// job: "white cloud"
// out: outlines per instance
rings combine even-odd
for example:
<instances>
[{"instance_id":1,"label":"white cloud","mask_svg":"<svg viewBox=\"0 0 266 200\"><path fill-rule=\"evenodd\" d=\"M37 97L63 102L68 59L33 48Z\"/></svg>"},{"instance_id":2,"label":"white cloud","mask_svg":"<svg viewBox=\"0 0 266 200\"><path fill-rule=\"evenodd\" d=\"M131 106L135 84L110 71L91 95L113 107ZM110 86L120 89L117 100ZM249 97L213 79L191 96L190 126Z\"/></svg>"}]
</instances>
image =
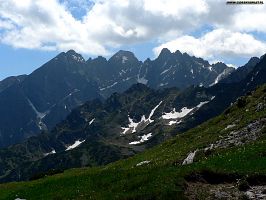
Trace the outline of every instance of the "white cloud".
<instances>
[{"instance_id":1,"label":"white cloud","mask_svg":"<svg viewBox=\"0 0 266 200\"><path fill-rule=\"evenodd\" d=\"M76 20L66 8L55 0L23 0L19 1L13 0L6 1L0 0L0 15L2 19L7 19L3 22L9 21L12 23L14 28L4 30L0 37L2 43L8 44L16 48L38 49L51 50L62 50L73 49L85 53L101 54L106 55L108 52L104 46L93 40L86 26L82 21Z\"/></svg>"},{"instance_id":2,"label":"white cloud","mask_svg":"<svg viewBox=\"0 0 266 200\"><path fill-rule=\"evenodd\" d=\"M8 44L16 48L68 50L65 48L72 48L83 53L98 54L107 55L109 47L118 47L125 44L133 44L158 38L165 38L171 36L175 36L185 30L191 30L195 27L199 26L198 16L204 15L207 11L207 4L202 0L192 0L194 1L180 0L177 5L176 0L159 0L155 1L147 0L116 0L110 1L108 0L94 1L94 6L87 9L87 13L82 19L78 20L72 16L71 11L74 5L86 5L84 0L76 0L70 4L65 1L61 1L61 5L58 0L22 0L18 1L14 0L0 0L0 17L11 22L14 26L13 30L7 29L0 36L2 43ZM187 16L189 10L191 14Z\"/></svg>"},{"instance_id":3,"label":"white cloud","mask_svg":"<svg viewBox=\"0 0 266 200\"><path fill-rule=\"evenodd\" d=\"M263 19L266 19L266 4L262 4L264 5L250 5L234 6L237 8L234 8L234 13L231 13L232 16L230 20L226 23L224 23L220 22L219 26L222 27L227 28L231 30L248 32L255 31L266 33L266 21ZM231 7L230 5L229 8Z\"/></svg>"},{"instance_id":4,"label":"white cloud","mask_svg":"<svg viewBox=\"0 0 266 200\"><path fill-rule=\"evenodd\" d=\"M11 22L7 21L0 20L0 30L3 29L8 29L6 30L10 29L14 28L14 27Z\"/></svg>"},{"instance_id":5,"label":"white cloud","mask_svg":"<svg viewBox=\"0 0 266 200\"><path fill-rule=\"evenodd\" d=\"M199 30L206 25L218 30L229 30L233 31L227 34L229 38L222 37L228 46L223 48L221 44L216 44L219 48L216 52L231 55L228 49L232 48L233 55L249 55L253 52L261 52L264 43L252 38L251 31L266 32L266 19L265 5L251 6L227 6L224 0L123 0L93 0L93 4L87 0L75 0L71 1L63 0L0 0L0 42L10 45L16 48L21 48L51 50L64 51L70 49L74 49L82 53L98 55L108 55L111 48L118 48L123 45L127 45L156 40L163 43L168 41L168 46L175 41L181 46L187 45L189 46L196 45L196 47L190 47L190 51L194 52L198 50L200 55L206 55L210 52L203 48L199 48L204 40L205 44L212 41L211 37L218 37L219 32L212 32L204 38L195 38L187 35L192 31ZM251 42L256 42L257 46L250 47L243 53L239 52L240 45L233 46L236 42L244 45L243 41L239 41L238 36ZM82 9L84 13L80 17L76 18L72 14L73 8L77 13L78 9ZM207 45L211 46L212 42Z\"/></svg>"},{"instance_id":6,"label":"white cloud","mask_svg":"<svg viewBox=\"0 0 266 200\"><path fill-rule=\"evenodd\" d=\"M237 66L233 64L225 64L228 66L233 68L237 68Z\"/></svg>"},{"instance_id":7,"label":"white cloud","mask_svg":"<svg viewBox=\"0 0 266 200\"><path fill-rule=\"evenodd\" d=\"M163 48L167 48L173 52L177 50L191 54L200 57L210 60L215 60L225 58L244 57L248 57L261 55L266 52L266 42L259 41L250 34L237 32L233 32L228 30L222 29L217 29L207 33L201 37L197 38L188 35L182 36L174 40L165 43L155 48L154 47L154 52L157 56Z\"/></svg>"}]
</instances>

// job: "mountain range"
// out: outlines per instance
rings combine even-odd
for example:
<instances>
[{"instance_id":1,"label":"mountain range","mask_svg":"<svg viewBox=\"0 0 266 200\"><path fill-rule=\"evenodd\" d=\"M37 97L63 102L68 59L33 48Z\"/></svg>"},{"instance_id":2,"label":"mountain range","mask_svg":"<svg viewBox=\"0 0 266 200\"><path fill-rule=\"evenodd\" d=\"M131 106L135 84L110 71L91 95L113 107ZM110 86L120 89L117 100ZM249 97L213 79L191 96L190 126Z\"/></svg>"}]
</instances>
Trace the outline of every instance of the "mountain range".
<instances>
[{"instance_id":1,"label":"mountain range","mask_svg":"<svg viewBox=\"0 0 266 200\"><path fill-rule=\"evenodd\" d=\"M133 53L126 51L119 51L108 60L102 57L85 60L81 55L72 50L65 53L61 53L57 56L30 74L14 77L10 77L0 82L0 147L4 147L24 141L26 139L44 132L50 131L54 126L66 118L67 115L75 108L90 100L97 99L103 100L109 97L115 92L123 92L130 88L133 84L141 83L153 89L159 89L176 87L182 90L193 85L198 85L207 87L215 84L222 79L235 70L222 63L211 64L207 61L178 51L172 53L167 49L163 49L158 57L153 60L148 59L143 62L138 60ZM252 69L256 62L249 62L249 68ZM243 76L250 70L243 70Z\"/></svg>"},{"instance_id":2,"label":"mountain range","mask_svg":"<svg viewBox=\"0 0 266 200\"><path fill-rule=\"evenodd\" d=\"M244 68L249 68L249 70L244 70L240 68L236 70L225 78L226 83L221 82L213 85L208 83L211 87L195 86L191 86L185 89L169 88L153 88L148 87L148 81L145 85L141 83L134 84L124 92L114 93L106 99L97 99L89 101L72 110L65 120L59 123L51 130L30 138L24 142L9 147L5 149L0 150L0 179L2 182L13 181L28 180L41 173L46 172L52 169L57 170L62 170L75 167L93 166L102 165L121 159L129 157L155 146L220 114L241 96L249 93L257 87L265 83L266 71L265 72L266 60L265 56L260 59L252 58ZM163 50L160 56L170 52ZM170 54L168 54L175 57L176 53ZM94 74L95 81L98 77Z\"/></svg>"},{"instance_id":3,"label":"mountain range","mask_svg":"<svg viewBox=\"0 0 266 200\"><path fill-rule=\"evenodd\" d=\"M245 88L246 95L239 97L220 115L182 134L178 134L165 142L130 158L99 167L66 170L60 169L40 173L31 178L34 181L16 183L0 184L0 199L86 199L141 199L145 200L152 199L240 199L265 199L266 179L265 135L266 109L266 85L257 86L255 91L247 91L263 80L265 81L265 60L258 64L254 71L242 82L242 86L249 86ZM79 147L72 149L67 151L72 152L73 157L70 161L78 159ZM46 164L50 164L51 159L47 159L55 154L47 156ZM157 120L156 114L150 120ZM80 147L84 148L86 141ZM95 153L99 153L98 148Z\"/></svg>"}]
</instances>

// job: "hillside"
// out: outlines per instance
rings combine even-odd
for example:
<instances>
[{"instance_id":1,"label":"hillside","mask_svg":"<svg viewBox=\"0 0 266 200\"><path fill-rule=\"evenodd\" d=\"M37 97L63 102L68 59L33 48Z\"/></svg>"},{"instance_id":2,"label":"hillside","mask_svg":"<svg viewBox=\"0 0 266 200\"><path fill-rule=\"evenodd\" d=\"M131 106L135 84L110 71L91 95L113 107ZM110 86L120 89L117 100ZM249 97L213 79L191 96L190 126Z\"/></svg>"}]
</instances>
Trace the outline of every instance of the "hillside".
<instances>
[{"instance_id":1,"label":"hillside","mask_svg":"<svg viewBox=\"0 0 266 200\"><path fill-rule=\"evenodd\" d=\"M174 138L149 150L128 159L119 161L100 168L86 168L69 170L54 176L50 176L30 182L12 183L0 185L1 195L0 199L13 199L17 198L34 199L178 199L199 199L228 198L232 199L265 197L266 181L266 162L265 153L266 131L265 126L266 118L266 85L262 85L254 92L249 93L248 96L241 97L220 115L183 134L178 135Z\"/></svg>"}]
</instances>

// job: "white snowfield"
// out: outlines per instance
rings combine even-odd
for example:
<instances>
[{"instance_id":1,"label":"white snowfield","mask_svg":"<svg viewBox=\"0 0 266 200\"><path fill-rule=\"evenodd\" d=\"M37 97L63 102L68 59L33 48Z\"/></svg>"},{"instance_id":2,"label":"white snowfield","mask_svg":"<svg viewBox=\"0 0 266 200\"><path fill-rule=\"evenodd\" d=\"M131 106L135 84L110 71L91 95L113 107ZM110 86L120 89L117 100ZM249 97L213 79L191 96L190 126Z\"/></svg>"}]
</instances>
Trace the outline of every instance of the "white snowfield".
<instances>
[{"instance_id":1,"label":"white snowfield","mask_svg":"<svg viewBox=\"0 0 266 200\"><path fill-rule=\"evenodd\" d=\"M200 102L196 107L192 108L183 107L179 112L174 108L171 112L167 113L164 113L162 116L163 119L167 120L171 120L172 121L168 122L168 125L178 124L182 122L180 119L184 118L186 116L196 109L197 109L210 102L211 101L207 101L203 102ZM216 97L214 96L210 99L212 100Z\"/></svg>"},{"instance_id":2,"label":"white snowfield","mask_svg":"<svg viewBox=\"0 0 266 200\"><path fill-rule=\"evenodd\" d=\"M75 143L67 147L68 148L64 151L68 151L73 149L77 147L84 142L85 142L85 140L79 141L81 140L77 140L76 142L75 140Z\"/></svg>"},{"instance_id":3,"label":"white snowfield","mask_svg":"<svg viewBox=\"0 0 266 200\"><path fill-rule=\"evenodd\" d=\"M128 144L133 145L140 144L144 142L149 140L150 138L151 136L152 138L152 133L149 133L149 134L141 136L137 136L141 139L138 141L131 142Z\"/></svg>"},{"instance_id":4,"label":"white snowfield","mask_svg":"<svg viewBox=\"0 0 266 200\"><path fill-rule=\"evenodd\" d=\"M168 113L164 113L162 116L163 119L176 119L185 117L185 116L191 112L194 108L188 109L187 107L183 107L185 108L182 108L180 112L177 112L175 108L170 112Z\"/></svg>"},{"instance_id":5,"label":"white snowfield","mask_svg":"<svg viewBox=\"0 0 266 200\"><path fill-rule=\"evenodd\" d=\"M159 104L153 108L150 113L148 118L146 119L145 115L144 114L139 122L134 122L133 119L128 116L129 123L127 127L122 127L120 128L124 131L121 134L123 135L127 133L127 132L131 130L131 133L135 133L136 132L139 125L141 124L145 124L147 126L149 124L154 122L155 121L151 119L154 114L155 110L161 105L162 101Z\"/></svg>"}]
</instances>

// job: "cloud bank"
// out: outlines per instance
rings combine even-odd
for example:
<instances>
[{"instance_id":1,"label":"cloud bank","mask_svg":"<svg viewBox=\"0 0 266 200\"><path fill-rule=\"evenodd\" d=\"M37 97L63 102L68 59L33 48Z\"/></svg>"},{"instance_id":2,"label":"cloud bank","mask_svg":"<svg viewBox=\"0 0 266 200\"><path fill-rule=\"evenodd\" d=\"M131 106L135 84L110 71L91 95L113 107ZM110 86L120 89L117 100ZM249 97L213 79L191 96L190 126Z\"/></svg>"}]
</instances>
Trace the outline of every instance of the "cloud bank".
<instances>
[{"instance_id":1,"label":"cloud bank","mask_svg":"<svg viewBox=\"0 0 266 200\"><path fill-rule=\"evenodd\" d=\"M0 42L11 46L15 48L38 49L44 50L65 51L69 49L74 49L84 54L99 55L106 55L110 54L113 48L118 48L124 45L132 45L155 40L159 45L153 50L157 54L162 47L167 47L174 51L178 49L201 57L214 59L218 57L229 56L233 57L242 56L251 56L266 53L266 42L260 38L256 38L254 33L266 33L266 9L265 4L254 6L249 5L235 6L230 6L226 5L224 0L136 0L95 0L91 1L81 0L66 1L62 0L0 0ZM82 10L83 14L77 17L72 11ZM196 33L201 36L195 36ZM209 29L205 29L206 25Z\"/></svg>"},{"instance_id":2,"label":"cloud bank","mask_svg":"<svg viewBox=\"0 0 266 200\"><path fill-rule=\"evenodd\" d=\"M177 49L182 52L186 52L197 57L201 57L213 61L219 59L228 59L232 59L237 57L248 58L257 55L261 55L266 52L266 43L258 40L254 38L251 34L237 32L233 32L228 30L222 29L216 29L207 33L201 37L197 38L188 35L182 36L178 38L165 43L153 49L155 55L158 55L163 48L167 48L174 53Z\"/></svg>"}]
</instances>

